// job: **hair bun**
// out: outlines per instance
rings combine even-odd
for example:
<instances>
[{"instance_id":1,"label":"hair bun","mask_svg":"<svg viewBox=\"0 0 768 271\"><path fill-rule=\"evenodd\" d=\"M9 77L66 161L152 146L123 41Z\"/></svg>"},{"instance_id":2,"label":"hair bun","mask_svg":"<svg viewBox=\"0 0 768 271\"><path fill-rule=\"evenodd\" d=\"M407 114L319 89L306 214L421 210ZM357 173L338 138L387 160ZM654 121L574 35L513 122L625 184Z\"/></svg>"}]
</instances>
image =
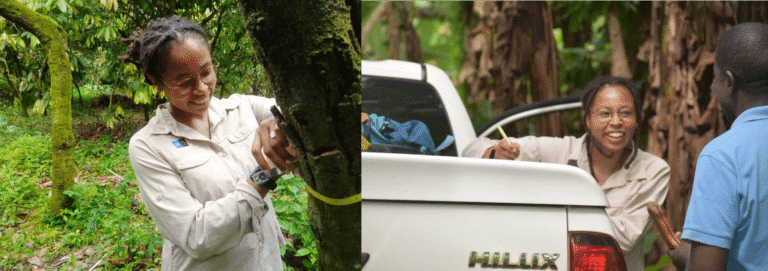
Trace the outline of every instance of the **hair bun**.
<instances>
[{"instance_id":1,"label":"hair bun","mask_svg":"<svg viewBox=\"0 0 768 271\"><path fill-rule=\"evenodd\" d=\"M140 57L140 53L143 33L142 29L137 27L130 37L121 39L121 42L129 45L126 51L126 55L118 56L118 60L125 62L133 63L141 69Z\"/></svg>"}]
</instances>

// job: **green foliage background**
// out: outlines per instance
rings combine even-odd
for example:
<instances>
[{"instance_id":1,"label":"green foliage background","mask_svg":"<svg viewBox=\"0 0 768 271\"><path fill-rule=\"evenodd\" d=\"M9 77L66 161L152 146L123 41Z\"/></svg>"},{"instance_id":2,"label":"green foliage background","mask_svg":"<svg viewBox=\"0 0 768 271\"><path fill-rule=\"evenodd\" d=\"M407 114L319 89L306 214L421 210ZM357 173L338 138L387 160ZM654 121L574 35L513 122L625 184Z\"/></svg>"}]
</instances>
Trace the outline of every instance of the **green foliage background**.
<instances>
[{"instance_id":1,"label":"green foliage background","mask_svg":"<svg viewBox=\"0 0 768 271\"><path fill-rule=\"evenodd\" d=\"M555 27L553 33L560 53L559 74L560 90L563 96L580 94L585 85L598 76L609 74L608 56L610 48L607 26L607 11L613 4L617 5L628 59L632 60L643 37L643 31L637 31L641 25L640 15L648 9L649 3L629 2L614 3L606 2L566 2L551 2ZM465 31L471 31L474 26L473 18L466 18L471 12L473 2L451 1L415 1L409 14L425 14L423 15L411 15L409 18L419 36L425 62L443 69L448 74L465 103L475 128L478 128L495 116L492 104L488 102L468 103L469 86L457 81L465 58L464 37ZM389 60L386 18L381 18L363 43L363 60ZM589 39L575 47L565 47L564 35L575 35L578 31L589 34ZM373 1L363 1L362 6L363 26L368 23L374 11L381 3ZM648 67L633 60L631 69L636 72L634 78L643 78L637 84L642 84ZM569 123L578 123L578 112L569 113ZM571 134L580 135L584 130L571 124ZM401 47L399 59L405 59L405 46Z\"/></svg>"},{"instance_id":2,"label":"green foliage background","mask_svg":"<svg viewBox=\"0 0 768 271\"><path fill-rule=\"evenodd\" d=\"M255 92L272 97L271 88L260 65L254 63L252 48L235 0L216 1L180 2L124 0L32 0L25 3L37 12L51 17L67 31L69 52L75 84L73 99L78 100L81 86L89 85L108 88L110 95L124 95L145 106L145 117L161 100L156 100L156 90L143 82L143 76L134 65L118 62L117 57L125 54L127 45L121 43L120 39L129 37L136 28L145 28L148 22L156 17L174 14L200 22L207 33L213 52L213 58L220 63L216 95L225 97L233 93L248 93ZM50 99L46 95L49 83L43 50L36 38L28 32L0 17L0 63L0 71L8 73L10 81L4 76L0 76L0 86L18 86L23 94L23 100L18 100L8 87L0 90L0 99L14 101L17 108L34 106L32 113L43 115ZM125 114L123 106L112 104L97 121L105 122L108 127L114 127Z\"/></svg>"},{"instance_id":3,"label":"green foliage background","mask_svg":"<svg viewBox=\"0 0 768 271\"><path fill-rule=\"evenodd\" d=\"M38 127L50 122L50 116L32 116L25 118L12 113L16 110L11 103L0 103L0 203L3 207L0 213L0 270L26 270L33 269L28 260L42 252L39 258L48 269L57 261L68 256L56 269L68 270L89 268L100 260L106 270L135 270L160 269L163 239L140 199L135 177L128 156L128 137L117 138L109 134L102 134L91 140L79 140L75 150L77 169L76 184L64 193L74 198L74 208L62 211L62 219L53 219L46 216L50 179L50 131ZM282 253L295 257L305 270L314 270L317 259L317 250L314 237L308 225L306 188L303 180L287 174L278 183L277 189L271 194L277 217L287 241ZM129 122L131 127L126 133L131 134L143 124L140 112L128 109L123 123ZM75 116L77 125L93 118L83 113ZM91 254L81 255L86 248ZM90 96L97 92L87 91L86 95ZM288 271L294 268L285 266Z\"/></svg>"},{"instance_id":4,"label":"green foliage background","mask_svg":"<svg viewBox=\"0 0 768 271\"><path fill-rule=\"evenodd\" d=\"M162 239L141 201L127 153L128 139L152 116L157 105L166 101L147 83L135 65L118 62L117 57L125 54L127 45L120 42L138 28L145 28L148 22L156 17L174 14L199 22L206 31L214 59L218 61L216 97L226 97L234 93L250 93L272 97L272 90L262 67L255 61L252 47L236 0L170 1L154 0L24 0L26 5L37 12L50 17L67 31L68 54L72 64L73 82L73 121L77 143L75 153L77 164L77 183L65 193L74 199L74 208L64 211L61 219L46 217L50 176L50 125L48 88L50 84L44 51L36 37L0 16L0 202L3 206L0 221L0 270L31 270L36 256L46 269L86 270L98 262L108 270L136 270L159 269ZM308 225L306 192L303 180L291 176L283 178L273 196L273 202L288 244L282 249L283 254L294 258L300 269L313 270L317 259L315 240ZM72 256L57 266L53 265L66 256ZM23 117L25 110L32 116ZM139 104L134 106L123 99Z\"/></svg>"}]
</instances>

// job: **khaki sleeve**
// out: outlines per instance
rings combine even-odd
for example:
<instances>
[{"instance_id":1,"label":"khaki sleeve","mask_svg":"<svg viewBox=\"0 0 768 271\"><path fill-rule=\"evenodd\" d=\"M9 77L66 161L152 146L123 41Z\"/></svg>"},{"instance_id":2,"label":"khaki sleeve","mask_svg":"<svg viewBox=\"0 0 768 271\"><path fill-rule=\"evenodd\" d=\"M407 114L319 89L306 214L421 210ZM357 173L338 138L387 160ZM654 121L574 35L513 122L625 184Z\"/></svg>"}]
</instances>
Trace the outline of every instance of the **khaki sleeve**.
<instances>
[{"instance_id":1,"label":"khaki sleeve","mask_svg":"<svg viewBox=\"0 0 768 271\"><path fill-rule=\"evenodd\" d=\"M241 95L250 105L258 122L260 122L268 118L273 116L271 111L271 107L276 104L276 100L273 98L268 98L259 96L249 95Z\"/></svg>"},{"instance_id":2,"label":"khaki sleeve","mask_svg":"<svg viewBox=\"0 0 768 271\"><path fill-rule=\"evenodd\" d=\"M461 157L470 157L481 158L487 149L498 144L499 140L494 140L484 137L480 137L468 145L461 153Z\"/></svg>"},{"instance_id":3,"label":"khaki sleeve","mask_svg":"<svg viewBox=\"0 0 768 271\"><path fill-rule=\"evenodd\" d=\"M223 252L239 244L245 234L253 232L261 233L260 227L265 220L265 216L269 208L256 190L248 184L248 180L244 179L238 182L235 191L217 200L202 203L193 197L182 179L167 161L151 148L147 141L133 137L129 144L129 154L138 184L142 199L163 237L171 241L193 257L199 259L204 259Z\"/></svg>"},{"instance_id":4,"label":"khaki sleeve","mask_svg":"<svg viewBox=\"0 0 768 271\"><path fill-rule=\"evenodd\" d=\"M571 138L539 137L533 136L528 136L519 138L509 138L511 142L516 143L520 145L520 156L516 160L537 162L560 163L565 163L569 154L568 151L575 140ZM481 158L487 149L497 145L500 140L495 140L482 137L477 139L467 146L462 153L461 157L472 157Z\"/></svg>"},{"instance_id":5,"label":"khaki sleeve","mask_svg":"<svg viewBox=\"0 0 768 271\"><path fill-rule=\"evenodd\" d=\"M650 178L644 182L637 192L626 196L630 197L626 204L618 214L609 216L615 231L616 239L624 253L627 253L642 242L641 237L650 226L650 216L646 208L647 203L653 201L661 205L663 204L668 192L670 175L670 169L667 163L661 159L657 159L644 169Z\"/></svg>"}]
</instances>

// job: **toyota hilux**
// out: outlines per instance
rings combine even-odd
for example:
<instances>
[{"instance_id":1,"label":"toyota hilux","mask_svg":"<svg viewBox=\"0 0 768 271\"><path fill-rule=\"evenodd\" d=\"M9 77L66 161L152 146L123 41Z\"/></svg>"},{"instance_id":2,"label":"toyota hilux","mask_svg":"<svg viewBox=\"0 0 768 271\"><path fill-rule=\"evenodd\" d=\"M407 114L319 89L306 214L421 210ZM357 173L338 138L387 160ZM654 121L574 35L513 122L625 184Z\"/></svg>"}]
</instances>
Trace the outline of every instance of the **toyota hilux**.
<instances>
[{"instance_id":1,"label":"toyota hilux","mask_svg":"<svg viewBox=\"0 0 768 271\"><path fill-rule=\"evenodd\" d=\"M499 117L476 132L462 101L446 73L433 65L399 61L362 61L362 112L382 115L397 121L420 120L426 124L435 142L440 142L450 134L456 141L437 155L427 155L394 149L379 148L377 152L366 151L362 152L362 249L364 270L469 270L492 269L586 270L626 270L625 261L605 209L608 203L602 190L591 175L573 166L530 162L458 157L462 150L479 136L487 136L498 126L541 113L579 107L578 99L567 98L554 105Z\"/></svg>"}]
</instances>

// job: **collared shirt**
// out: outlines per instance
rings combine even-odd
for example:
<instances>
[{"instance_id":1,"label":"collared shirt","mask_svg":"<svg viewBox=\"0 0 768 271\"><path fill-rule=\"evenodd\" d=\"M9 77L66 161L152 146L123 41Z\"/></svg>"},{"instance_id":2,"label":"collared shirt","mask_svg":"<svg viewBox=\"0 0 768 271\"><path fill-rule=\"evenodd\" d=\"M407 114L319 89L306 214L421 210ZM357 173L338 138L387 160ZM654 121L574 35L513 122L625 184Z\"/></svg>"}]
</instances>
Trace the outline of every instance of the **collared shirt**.
<instances>
[{"instance_id":1,"label":"collared shirt","mask_svg":"<svg viewBox=\"0 0 768 271\"><path fill-rule=\"evenodd\" d=\"M611 175L601 186L610 205L605 209L614 228L616 240L619 244L623 252L628 270L644 270L644 261L642 253L642 236L650 230L650 217L645 205L652 201L662 205L667 195L669 185L670 171L668 164L662 159L641 150L637 149L619 170ZM573 165L591 173L587 149L586 135L579 138L569 136L562 138L529 136L520 138L509 138L520 145L519 160ZM497 145L499 141L486 138L479 138L464 150L461 156L470 157L481 157L488 148Z\"/></svg>"},{"instance_id":2,"label":"collared shirt","mask_svg":"<svg viewBox=\"0 0 768 271\"><path fill-rule=\"evenodd\" d=\"M729 250L727 266L727 270L768 270L768 201L768 134L768 106L753 107L739 115L734 122L731 129L714 139L703 148L698 158L690 203L688 207L682 235L683 240L689 242L693 241L723 248Z\"/></svg>"},{"instance_id":3,"label":"collared shirt","mask_svg":"<svg viewBox=\"0 0 768 271\"><path fill-rule=\"evenodd\" d=\"M274 100L261 97L235 94L227 99L212 98L208 110L211 135L210 139L174 119L167 103L159 106L156 114L145 127L132 136L129 145L129 154L143 201L164 239L162 261L162 270L282 270L280 249L285 243L269 196L262 199L259 194L249 183L249 175L258 166L251 152L256 129L261 121L271 116L269 108L275 104Z\"/></svg>"}]
</instances>

